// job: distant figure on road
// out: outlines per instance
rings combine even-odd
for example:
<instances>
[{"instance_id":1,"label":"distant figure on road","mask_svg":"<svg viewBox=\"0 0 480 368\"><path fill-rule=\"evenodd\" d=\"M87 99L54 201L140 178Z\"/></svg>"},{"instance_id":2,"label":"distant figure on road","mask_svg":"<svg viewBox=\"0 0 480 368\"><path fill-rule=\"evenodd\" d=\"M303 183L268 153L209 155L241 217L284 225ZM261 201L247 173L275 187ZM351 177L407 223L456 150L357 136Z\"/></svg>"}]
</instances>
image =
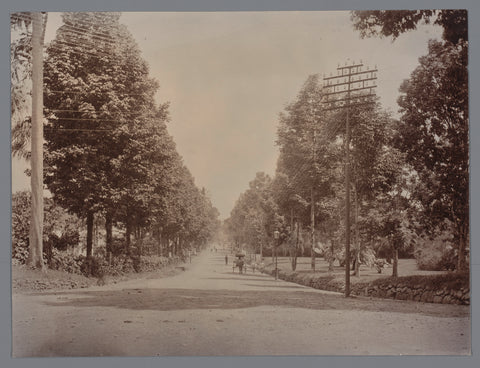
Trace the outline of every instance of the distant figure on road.
<instances>
[{"instance_id":1,"label":"distant figure on road","mask_svg":"<svg viewBox=\"0 0 480 368\"><path fill-rule=\"evenodd\" d=\"M241 258L239 261L238 259L237 265L239 269L239 273L242 274L243 272L244 262Z\"/></svg>"},{"instance_id":2,"label":"distant figure on road","mask_svg":"<svg viewBox=\"0 0 480 368\"><path fill-rule=\"evenodd\" d=\"M225 264L228 265L228 255L225 255Z\"/></svg>"}]
</instances>

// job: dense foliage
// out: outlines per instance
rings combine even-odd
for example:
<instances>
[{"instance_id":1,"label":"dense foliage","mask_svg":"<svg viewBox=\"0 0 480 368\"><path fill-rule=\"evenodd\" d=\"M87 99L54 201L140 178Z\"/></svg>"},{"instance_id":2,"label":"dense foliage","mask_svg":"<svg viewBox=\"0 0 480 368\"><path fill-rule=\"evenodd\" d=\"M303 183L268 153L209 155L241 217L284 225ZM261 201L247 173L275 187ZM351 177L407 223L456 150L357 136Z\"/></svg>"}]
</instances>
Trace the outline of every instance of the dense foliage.
<instances>
[{"instance_id":1,"label":"dense foliage","mask_svg":"<svg viewBox=\"0 0 480 368\"><path fill-rule=\"evenodd\" d=\"M426 244L437 239L437 243L447 242L455 251L451 252L457 260L456 269L465 270L468 266L469 218L469 167L468 142L469 138L468 79L468 33L467 10L366 11L356 11L351 13L355 28L360 31L362 36L391 36L395 38L404 32L415 29L418 23L432 21L443 28L443 41L430 40L428 47L428 54L419 59L419 65L400 87L400 96L398 100L402 116L397 127L396 147L405 154L406 161L414 171L408 190L411 192L410 218ZM417 254L425 253L417 249Z\"/></svg>"},{"instance_id":2,"label":"dense foliage","mask_svg":"<svg viewBox=\"0 0 480 368\"><path fill-rule=\"evenodd\" d=\"M45 145L45 162L44 179L46 186L53 196L51 200L82 219L86 235L81 241L81 251L87 255L81 266L84 273L95 273L103 263L114 265L121 257L126 257L122 264L132 263L134 270L140 270L140 258L147 253L171 256L183 256L190 250L204 246L214 235L218 226L218 212L213 206L205 190L197 187L191 174L184 164L167 129L168 116L168 103L157 104L154 97L159 83L150 77L148 65L142 58L137 44L124 25L120 24L120 13L101 12L91 13L62 13L63 23L52 42L47 46L44 68ZM52 235L51 242L60 252L66 249L66 242L79 241L73 234L67 233L61 237ZM103 226L104 242L98 242L98 225ZM142 243L155 241L156 249L144 248ZM60 257L57 251L47 259L57 258L59 262ZM119 244L118 232L125 234ZM29 136L20 134L24 143ZM51 247L46 243L43 250L48 251Z\"/></svg>"},{"instance_id":3,"label":"dense foliage","mask_svg":"<svg viewBox=\"0 0 480 368\"><path fill-rule=\"evenodd\" d=\"M373 36L399 37L404 32L416 29L418 24L431 22L444 28L443 41L430 41L428 54L419 59L419 65L399 88L400 120L394 121L381 107L379 103L350 108L351 141L350 145L352 176L351 190L353 194L351 220L355 263L374 264L377 256L393 262L393 275L398 276L398 255L415 256L421 269L466 269L468 265L469 204L468 109L468 47L467 14L464 10L404 10L398 11L353 11L352 18L355 29L360 31L362 37ZM322 109L322 89L317 75L308 78L295 100L280 114L277 141L280 151L276 173L263 196L272 199L271 213L262 209L260 200L247 201L253 188L241 195L228 222L232 238L247 242L259 242L248 234L259 232L256 218L268 218L284 234L282 241L296 254L305 248L318 249L330 263L345 258L343 245L345 234L343 213L345 206L344 197L345 109L335 114ZM271 238L273 233L271 228L266 234Z\"/></svg>"},{"instance_id":4,"label":"dense foliage","mask_svg":"<svg viewBox=\"0 0 480 368\"><path fill-rule=\"evenodd\" d=\"M50 198L45 198L44 203L44 248L47 262L51 263L54 250L60 251L71 250L79 246L80 240L79 228L81 228L81 222L77 216L70 214L63 208L59 206ZM19 264L25 264L28 256L29 235L31 208L31 197L29 192L25 191L12 194L12 257L15 262Z\"/></svg>"}]
</instances>

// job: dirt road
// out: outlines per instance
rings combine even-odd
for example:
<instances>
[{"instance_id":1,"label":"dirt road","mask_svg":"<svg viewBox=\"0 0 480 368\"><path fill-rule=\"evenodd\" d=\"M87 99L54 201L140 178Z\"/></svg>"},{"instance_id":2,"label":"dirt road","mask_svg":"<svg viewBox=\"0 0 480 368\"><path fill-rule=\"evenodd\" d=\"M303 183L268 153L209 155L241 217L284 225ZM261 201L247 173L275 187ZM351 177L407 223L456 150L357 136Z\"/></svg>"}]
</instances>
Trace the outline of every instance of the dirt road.
<instances>
[{"instance_id":1,"label":"dirt road","mask_svg":"<svg viewBox=\"0 0 480 368\"><path fill-rule=\"evenodd\" d=\"M346 299L340 294L316 290L274 279L269 276L257 273L240 274L232 272L231 266L226 266L223 253L205 252L186 265L186 270L175 276L164 278L138 279L111 285L71 291L13 294L13 357L49 356L146 356L265 355L327 355L470 354L470 329L469 306L442 305L363 298Z\"/></svg>"}]
</instances>

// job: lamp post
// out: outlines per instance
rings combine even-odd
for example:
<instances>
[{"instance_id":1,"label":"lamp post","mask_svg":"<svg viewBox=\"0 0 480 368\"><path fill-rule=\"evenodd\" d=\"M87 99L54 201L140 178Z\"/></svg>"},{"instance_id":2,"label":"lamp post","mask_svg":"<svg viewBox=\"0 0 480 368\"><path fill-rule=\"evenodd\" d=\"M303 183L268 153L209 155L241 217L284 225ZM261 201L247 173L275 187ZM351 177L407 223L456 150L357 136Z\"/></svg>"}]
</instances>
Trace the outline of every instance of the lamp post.
<instances>
[{"instance_id":1,"label":"lamp post","mask_svg":"<svg viewBox=\"0 0 480 368\"><path fill-rule=\"evenodd\" d=\"M280 234L278 230L276 230L274 231L275 247L275 280L279 279L278 278L278 258L277 251L279 240L279 234Z\"/></svg>"}]
</instances>

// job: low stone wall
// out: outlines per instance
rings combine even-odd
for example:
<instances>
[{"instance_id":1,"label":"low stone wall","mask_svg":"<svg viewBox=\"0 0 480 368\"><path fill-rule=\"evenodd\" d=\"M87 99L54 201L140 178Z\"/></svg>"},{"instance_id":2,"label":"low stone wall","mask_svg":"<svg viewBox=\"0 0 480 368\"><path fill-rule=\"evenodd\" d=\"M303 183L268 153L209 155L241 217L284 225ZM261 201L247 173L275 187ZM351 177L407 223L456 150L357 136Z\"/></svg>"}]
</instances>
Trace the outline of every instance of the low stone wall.
<instances>
[{"instance_id":1,"label":"low stone wall","mask_svg":"<svg viewBox=\"0 0 480 368\"><path fill-rule=\"evenodd\" d=\"M428 285L420 285L412 286L401 282L402 278L398 278L398 284L392 281L388 284L362 283L351 283L351 294L354 295L403 300L407 300L430 303L455 304L470 305L470 287L462 287L454 289L440 286L436 288ZM345 292L345 283L343 279L336 278L332 275L323 275L317 276L307 273L288 272L283 270L279 270L278 277L283 280L322 290L341 292ZM275 275L275 271L271 269L265 269L262 271L273 276Z\"/></svg>"},{"instance_id":2,"label":"low stone wall","mask_svg":"<svg viewBox=\"0 0 480 368\"><path fill-rule=\"evenodd\" d=\"M436 290L421 286L413 287L401 284L395 285L390 284L386 286L382 285L376 286L366 286L363 295L368 296L401 300L409 300L430 303L457 304L470 305L470 292L469 288L462 288L458 290L452 290L444 289Z\"/></svg>"}]
</instances>

